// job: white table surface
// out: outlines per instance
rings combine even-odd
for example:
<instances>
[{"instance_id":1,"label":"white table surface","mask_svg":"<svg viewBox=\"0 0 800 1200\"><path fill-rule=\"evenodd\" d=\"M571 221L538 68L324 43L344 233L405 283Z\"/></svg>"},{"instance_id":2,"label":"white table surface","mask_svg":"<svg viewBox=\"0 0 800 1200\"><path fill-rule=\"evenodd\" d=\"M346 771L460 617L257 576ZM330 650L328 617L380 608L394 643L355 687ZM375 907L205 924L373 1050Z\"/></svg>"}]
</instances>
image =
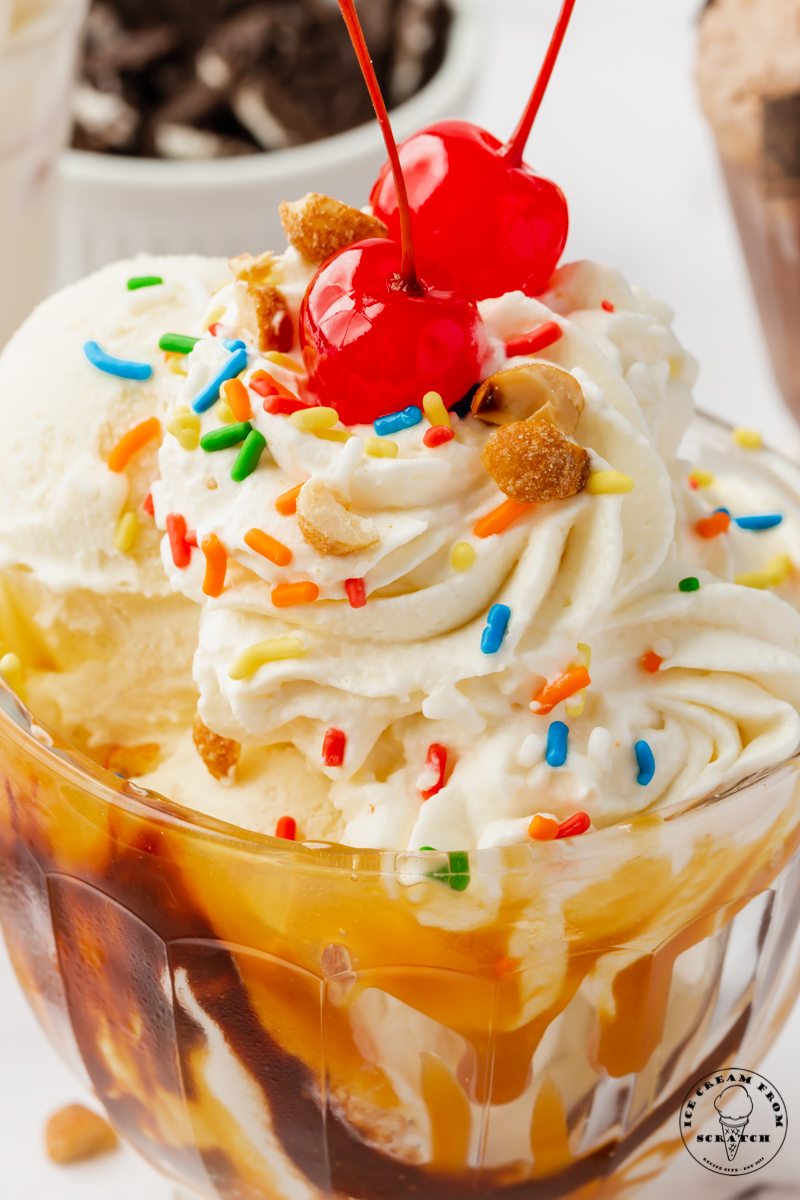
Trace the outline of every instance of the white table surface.
<instances>
[{"instance_id":1,"label":"white table surface","mask_svg":"<svg viewBox=\"0 0 800 1200\"><path fill-rule=\"evenodd\" d=\"M571 31L529 147L528 159L563 187L570 203L572 227L566 258L590 257L618 265L631 281L642 284L677 309L677 333L704 366L695 395L700 406L736 422L760 427L771 442L800 450L800 434L784 410L772 376L710 136L699 111L692 82L694 22L702 0L579 0ZM26 1007L5 955L0 949L0 1198L13 1200L171 1200L174 1191L127 1149L87 1165L58 1168L47 1162L41 1148L43 1123L50 1111L81 1098L81 1090L45 1040ZM484 0L490 12L485 64L467 115L501 136L509 135L521 110L556 13L557 0ZM681 1188L689 1199L733 1197L757 1184L800 1183L800 1141L790 1134L800 1116L800 1012L798 1008L761 1069L783 1094L790 1118L789 1137L780 1156L754 1179L735 1184L714 1178L683 1154L660 1183L641 1190L635 1200L668 1200Z\"/></svg>"}]
</instances>

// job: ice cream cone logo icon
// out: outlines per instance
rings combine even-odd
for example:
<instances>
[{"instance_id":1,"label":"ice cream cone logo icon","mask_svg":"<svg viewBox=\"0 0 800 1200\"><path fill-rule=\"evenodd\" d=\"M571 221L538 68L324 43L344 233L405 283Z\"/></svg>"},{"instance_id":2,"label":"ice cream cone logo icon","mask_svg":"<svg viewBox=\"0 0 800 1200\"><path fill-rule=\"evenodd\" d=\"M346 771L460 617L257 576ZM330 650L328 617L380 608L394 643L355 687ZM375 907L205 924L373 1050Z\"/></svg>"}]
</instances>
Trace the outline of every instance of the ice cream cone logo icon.
<instances>
[{"instance_id":1,"label":"ice cream cone logo icon","mask_svg":"<svg viewBox=\"0 0 800 1200\"><path fill-rule=\"evenodd\" d=\"M714 1104L719 1116L719 1121L723 1134L728 1161L733 1161L739 1149L744 1132L750 1120L754 1105L747 1088L739 1084L734 1084L724 1089L715 1099Z\"/></svg>"}]
</instances>

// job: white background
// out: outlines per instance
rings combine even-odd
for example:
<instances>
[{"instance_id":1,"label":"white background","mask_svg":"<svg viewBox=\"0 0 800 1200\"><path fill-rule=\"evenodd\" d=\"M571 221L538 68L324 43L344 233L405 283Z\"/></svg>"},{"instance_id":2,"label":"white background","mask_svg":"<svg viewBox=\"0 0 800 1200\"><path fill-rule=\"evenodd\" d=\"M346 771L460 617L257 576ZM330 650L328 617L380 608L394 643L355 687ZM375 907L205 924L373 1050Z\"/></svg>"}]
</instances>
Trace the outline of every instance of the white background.
<instances>
[{"instance_id":1,"label":"white background","mask_svg":"<svg viewBox=\"0 0 800 1200\"><path fill-rule=\"evenodd\" d=\"M643 285L677 309L677 333L704 367L696 393L698 404L732 421L760 427L772 443L800 451L800 435L783 408L774 384L710 136L699 110L692 81L696 17L702 0L579 0L565 48L530 144L528 160L562 186L570 203L572 227L566 258L590 257L618 265L631 281ZM168 1200L173 1191L127 1150L91 1164L62 1169L49 1165L41 1150L42 1127L48 1113L82 1095L37 1028L0 949L0 1200ZM489 20L485 62L467 115L502 137L509 135L526 100L557 10L557 0L484 0ZM688 1199L733 1197L758 1183L800 1181L800 1138L792 1133L800 1119L800 1009L761 1068L782 1093L789 1112L789 1138L779 1158L756 1177L737 1185L717 1180L683 1154L663 1182L642 1190L636 1200L668 1200L681 1188Z\"/></svg>"}]
</instances>

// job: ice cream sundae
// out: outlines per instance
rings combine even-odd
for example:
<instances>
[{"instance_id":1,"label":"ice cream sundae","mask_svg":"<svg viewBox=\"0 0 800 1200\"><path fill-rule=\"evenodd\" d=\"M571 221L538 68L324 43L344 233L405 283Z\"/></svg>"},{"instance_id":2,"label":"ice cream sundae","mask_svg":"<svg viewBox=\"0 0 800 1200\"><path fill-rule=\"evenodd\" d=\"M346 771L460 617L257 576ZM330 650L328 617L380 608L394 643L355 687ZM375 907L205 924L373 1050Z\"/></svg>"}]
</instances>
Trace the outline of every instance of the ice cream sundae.
<instances>
[{"instance_id":1,"label":"ice cream sundae","mask_svg":"<svg viewBox=\"0 0 800 1200\"><path fill-rule=\"evenodd\" d=\"M690 1082L735 1054L760 1054L790 993L791 883L800 832L800 616L793 605L798 565L795 470L726 430L695 429L694 464L678 450L691 419L695 362L674 337L668 306L597 263L557 266L566 236L566 201L520 158L543 84L508 147L463 123L443 123L395 149L351 2L340 0L386 133L391 166L363 212L316 193L283 206L288 248L221 261L154 256L112 266L46 302L0 357L0 405L9 406L0 499L1 657L36 717L10 706L0 725L0 850L10 887L0 891L4 927L21 977L55 1039L78 1053L116 1124L154 1161L210 1196L363 1197L616 1195L628 1172L659 1168L675 1139L664 1132ZM480 160L489 227L462 221L462 173ZM32 366L42 346L57 365L46 390ZM573 6L566 1L542 77L546 82ZM741 989L719 988L730 944ZM746 955L736 930L762 930ZM723 447L752 457L740 474ZM497 254L497 228L515 254Z\"/></svg>"}]
</instances>

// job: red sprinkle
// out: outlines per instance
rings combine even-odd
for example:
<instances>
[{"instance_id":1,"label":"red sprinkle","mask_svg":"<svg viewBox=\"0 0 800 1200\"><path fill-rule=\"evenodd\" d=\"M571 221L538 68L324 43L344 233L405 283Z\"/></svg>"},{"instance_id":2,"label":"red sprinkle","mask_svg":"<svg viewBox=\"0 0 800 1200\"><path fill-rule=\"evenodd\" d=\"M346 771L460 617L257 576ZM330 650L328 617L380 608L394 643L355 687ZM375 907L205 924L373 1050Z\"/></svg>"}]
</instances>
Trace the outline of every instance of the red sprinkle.
<instances>
[{"instance_id":1,"label":"red sprinkle","mask_svg":"<svg viewBox=\"0 0 800 1200\"><path fill-rule=\"evenodd\" d=\"M552 322L547 322L530 332L510 340L506 344L506 353L508 357L536 353L548 347L562 338L563 331L558 323Z\"/></svg>"},{"instance_id":2,"label":"red sprinkle","mask_svg":"<svg viewBox=\"0 0 800 1200\"><path fill-rule=\"evenodd\" d=\"M196 548L198 547L198 543L196 530L187 530L185 537L187 544L191 547Z\"/></svg>"},{"instance_id":3,"label":"red sprinkle","mask_svg":"<svg viewBox=\"0 0 800 1200\"><path fill-rule=\"evenodd\" d=\"M569 837L577 836L586 832L589 828L591 824L590 818L585 812L578 812L560 824L556 837L558 839Z\"/></svg>"},{"instance_id":4,"label":"red sprinkle","mask_svg":"<svg viewBox=\"0 0 800 1200\"><path fill-rule=\"evenodd\" d=\"M278 821L276 826L275 837L292 841L296 841L296 822L294 818L290 816L282 816Z\"/></svg>"},{"instance_id":5,"label":"red sprinkle","mask_svg":"<svg viewBox=\"0 0 800 1200\"><path fill-rule=\"evenodd\" d=\"M728 513L724 512L716 512L705 518L700 519L696 524L695 528L697 533L701 538L710 539L728 531L730 524L730 517Z\"/></svg>"},{"instance_id":6,"label":"red sprinkle","mask_svg":"<svg viewBox=\"0 0 800 1200\"><path fill-rule=\"evenodd\" d=\"M641 664L645 671L652 673L657 673L663 660L655 651L651 650L642 655Z\"/></svg>"},{"instance_id":7,"label":"red sprinkle","mask_svg":"<svg viewBox=\"0 0 800 1200\"><path fill-rule=\"evenodd\" d=\"M689 487L693 490L698 490L699 484L697 480L689 477L688 482Z\"/></svg>"},{"instance_id":8,"label":"red sprinkle","mask_svg":"<svg viewBox=\"0 0 800 1200\"><path fill-rule=\"evenodd\" d=\"M182 515L175 513L169 513L166 518L166 526L173 562L176 567L181 568L187 567L191 560L191 549L187 539L186 522Z\"/></svg>"},{"instance_id":9,"label":"red sprinkle","mask_svg":"<svg viewBox=\"0 0 800 1200\"><path fill-rule=\"evenodd\" d=\"M249 382L248 386L259 395L266 397L277 395L293 400L297 400L296 395L283 385L277 382L272 375L262 369L253 374Z\"/></svg>"},{"instance_id":10,"label":"red sprinkle","mask_svg":"<svg viewBox=\"0 0 800 1200\"><path fill-rule=\"evenodd\" d=\"M304 409L309 407L298 399L281 396L276 391L267 396L263 403L263 408L265 412L274 415L287 415Z\"/></svg>"},{"instance_id":11,"label":"red sprinkle","mask_svg":"<svg viewBox=\"0 0 800 1200\"><path fill-rule=\"evenodd\" d=\"M344 732L331 727L326 732L323 744L322 755L323 765L330 767L338 767L342 765L345 751L346 737Z\"/></svg>"},{"instance_id":12,"label":"red sprinkle","mask_svg":"<svg viewBox=\"0 0 800 1200\"><path fill-rule=\"evenodd\" d=\"M367 602L363 578L352 578L346 580L344 585L346 591L351 608L360 608L365 606Z\"/></svg>"},{"instance_id":13,"label":"red sprinkle","mask_svg":"<svg viewBox=\"0 0 800 1200\"><path fill-rule=\"evenodd\" d=\"M603 300L601 304L602 309L607 312L611 313L615 312L615 307L613 303L607 300Z\"/></svg>"},{"instance_id":14,"label":"red sprinkle","mask_svg":"<svg viewBox=\"0 0 800 1200\"><path fill-rule=\"evenodd\" d=\"M429 746L426 759L425 768L435 768L438 772L438 778L432 787L421 792L423 800L427 801L431 797L439 792L444 785L444 780L447 762L447 748L443 745L434 743Z\"/></svg>"},{"instance_id":15,"label":"red sprinkle","mask_svg":"<svg viewBox=\"0 0 800 1200\"><path fill-rule=\"evenodd\" d=\"M448 442L454 438L454 430L446 426L433 426L426 431L423 438L424 444L428 447L433 448Z\"/></svg>"},{"instance_id":16,"label":"red sprinkle","mask_svg":"<svg viewBox=\"0 0 800 1200\"><path fill-rule=\"evenodd\" d=\"M208 327L208 331L212 337L217 337L220 328L221 322L214 322Z\"/></svg>"},{"instance_id":17,"label":"red sprinkle","mask_svg":"<svg viewBox=\"0 0 800 1200\"><path fill-rule=\"evenodd\" d=\"M143 510L152 517L154 516L154 505L151 491L149 492L145 498L142 505Z\"/></svg>"}]
</instances>

